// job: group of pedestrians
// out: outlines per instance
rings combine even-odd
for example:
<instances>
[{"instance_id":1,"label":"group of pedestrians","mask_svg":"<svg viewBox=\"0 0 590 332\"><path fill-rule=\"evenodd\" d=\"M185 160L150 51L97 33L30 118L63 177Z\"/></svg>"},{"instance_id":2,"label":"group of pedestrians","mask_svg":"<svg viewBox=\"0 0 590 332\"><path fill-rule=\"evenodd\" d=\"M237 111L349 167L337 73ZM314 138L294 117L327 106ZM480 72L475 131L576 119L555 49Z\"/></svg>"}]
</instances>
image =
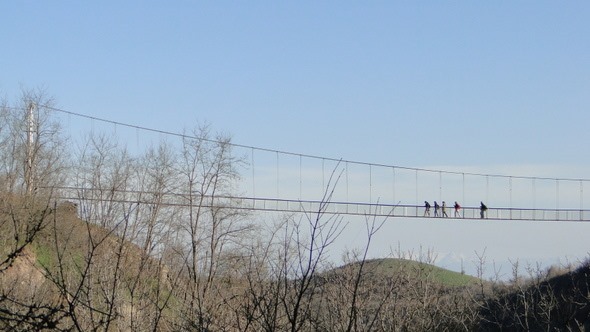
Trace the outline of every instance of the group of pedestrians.
<instances>
[{"instance_id":1,"label":"group of pedestrians","mask_svg":"<svg viewBox=\"0 0 590 332\"><path fill-rule=\"evenodd\" d=\"M447 210L446 202L442 200L442 205L438 205L437 201L434 201L434 217L448 217ZM462 217L460 212L461 208L460 204L456 200L453 207L454 209L454 218L458 218ZM487 206L482 202L480 202L480 218L483 219L485 218L485 213L487 210ZM424 209L425 208L424 216L430 216L430 212L431 206L429 202L425 201Z\"/></svg>"}]
</instances>

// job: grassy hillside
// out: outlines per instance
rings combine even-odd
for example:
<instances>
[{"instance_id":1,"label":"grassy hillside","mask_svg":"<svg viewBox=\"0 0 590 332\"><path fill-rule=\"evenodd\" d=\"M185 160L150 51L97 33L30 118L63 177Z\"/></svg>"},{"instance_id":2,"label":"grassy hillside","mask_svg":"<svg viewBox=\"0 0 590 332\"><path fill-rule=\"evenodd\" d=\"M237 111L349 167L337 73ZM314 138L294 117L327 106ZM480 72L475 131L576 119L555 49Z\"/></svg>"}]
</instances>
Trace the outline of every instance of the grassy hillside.
<instances>
[{"instance_id":1,"label":"grassy hillside","mask_svg":"<svg viewBox=\"0 0 590 332\"><path fill-rule=\"evenodd\" d=\"M385 258L381 259L373 259L365 261L363 268L370 277L377 278L382 278L398 274L403 273L417 277L422 278L426 281L433 282L440 286L447 287L467 286L482 282L478 278L452 271L429 264L412 260L395 258ZM361 263L357 262L336 268L326 274L341 272L359 268Z\"/></svg>"},{"instance_id":2,"label":"grassy hillside","mask_svg":"<svg viewBox=\"0 0 590 332\"><path fill-rule=\"evenodd\" d=\"M404 259L387 258L385 259L380 259L370 260L365 263L368 268L374 269L376 273L391 274L401 270L421 271L424 277L445 286L465 286L479 282L478 278L442 268L430 264Z\"/></svg>"},{"instance_id":3,"label":"grassy hillside","mask_svg":"<svg viewBox=\"0 0 590 332\"><path fill-rule=\"evenodd\" d=\"M165 310L171 298L169 284L161 272L167 268L161 262L144 254L140 248L131 242L118 236L112 231L79 219L73 206L66 204L61 205L32 203L18 198L2 200L0 211L0 289L0 330L70 330L77 326L85 331L112 325L133 326L133 330L144 330L155 316L164 324L176 318Z\"/></svg>"}]
</instances>

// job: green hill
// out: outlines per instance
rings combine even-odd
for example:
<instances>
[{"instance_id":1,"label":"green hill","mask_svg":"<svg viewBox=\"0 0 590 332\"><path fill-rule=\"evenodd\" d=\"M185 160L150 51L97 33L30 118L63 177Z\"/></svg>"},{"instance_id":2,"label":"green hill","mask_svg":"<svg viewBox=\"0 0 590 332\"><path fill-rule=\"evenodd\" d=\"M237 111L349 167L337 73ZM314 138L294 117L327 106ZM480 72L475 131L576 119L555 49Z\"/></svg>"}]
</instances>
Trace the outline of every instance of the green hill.
<instances>
[{"instance_id":1,"label":"green hill","mask_svg":"<svg viewBox=\"0 0 590 332\"><path fill-rule=\"evenodd\" d=\"M398 269L410 269L423 271L426 277L430 278L434 281L446 286L465 286L479 282L478 278L442 268L429 264L403 259L382 259L368 261L368 265L375 264L385 271L382 273L387 273L392 272Z\"/></svg>"},{"instance_id":2,"label":"green hill","mask_svg":"<svg viewBox=\"0 0 590 332\"><path fill-rule=\"evenodd\" d=\"M412 260L395 258L384 258L382 259L373 259L365 261L363 269L369 274L375 277L387 277L402 272L434 282L442 286L446 286L451 287L472 285L481 282L478 278L452 271L429 264ZM333 274L346 269L357 268L360 266L360 262L357 262L333 269Z\"/></svg>"}]
</instances>

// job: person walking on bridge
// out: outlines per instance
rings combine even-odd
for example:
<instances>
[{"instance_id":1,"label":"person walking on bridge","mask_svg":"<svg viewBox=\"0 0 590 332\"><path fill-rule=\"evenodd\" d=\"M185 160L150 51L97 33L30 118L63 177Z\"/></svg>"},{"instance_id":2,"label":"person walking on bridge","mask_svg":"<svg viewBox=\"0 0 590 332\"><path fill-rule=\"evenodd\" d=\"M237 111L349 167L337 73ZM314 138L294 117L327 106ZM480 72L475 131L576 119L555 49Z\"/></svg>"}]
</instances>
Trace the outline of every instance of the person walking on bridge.
<instances>
[{"instance_id":1,"label":"person walking on bridge","mask_svg":"<svg viewBox=\"0 0 590 332\"><path fill-rule=\"evenodd\" d=\"M483 219L485 218L485 213L487 210L488 209L486 205L482 202L480 202L480 218Z\"/></svg>"},{"instance_id":2,"label":"person walking on bridge","mask_svg":"<svg viewBox=\"0 0 590 332\"><path fill-rule=\"evenodd\" d=\"M439 215L438 216L438 211L440 207L438 203L435 200L434 203L434 217L438 217Z\"/></svg>"},{"instance_id":3,"label":"person walking on bridge","mask_svg":"<svg viewBox=\"0 0 590 332\"><path fill-rule=\"evenodd\" d=\"M446 204L444 200L442 203L442 217L448 217L447 213L446 212Z\"/></svg>"},{"instance_id":4,"label":"person walking on bridge","mask_svg":"<svg viewBox=\"0 0 590 332\"><path fill-rule=\"evenodd\" d=\"M431 206L429 202L427 201L423 202L425 203L424 207L425 209L424 216L430 216L430 210Z\"/></svg>"},{"instance_id":5,"label":"person walking on bridge","mask_svg":"<svg viewBox=\"0 0 590 332\"><path fill-rule=\"evenodd\" d=\"M457 201L455 201L454 206L454 214L455 218L460 217L460 210L461 206L459 205Z\"/></svg>"}]
</instances>

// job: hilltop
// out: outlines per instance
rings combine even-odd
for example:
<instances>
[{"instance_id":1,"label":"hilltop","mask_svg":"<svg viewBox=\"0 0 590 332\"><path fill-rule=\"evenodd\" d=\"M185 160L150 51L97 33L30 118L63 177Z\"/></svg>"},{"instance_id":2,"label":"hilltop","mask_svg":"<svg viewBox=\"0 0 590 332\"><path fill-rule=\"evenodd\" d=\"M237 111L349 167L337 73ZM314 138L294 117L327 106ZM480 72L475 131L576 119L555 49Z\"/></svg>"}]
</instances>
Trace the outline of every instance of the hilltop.
<instances>
[{"instance_id":1,"label":"hilltop","mask_svg":"<svg viewBox=\"0 0 590 332\"><path fill-rule=\"evenodd\" d=\"M367 274L372 278L381 278L402 273L410 273L427 281L433 282L441 286L450 287L473 285L482 282L479 278L442 268L428 263L412 260L400 258L384 258L380 259L371 259L364 261L364 268ZM326 273L328 275L332 274L345 273L353 269L359 269L360 262L354 262L334 269Z\"/></svg>"}]
</instances>

